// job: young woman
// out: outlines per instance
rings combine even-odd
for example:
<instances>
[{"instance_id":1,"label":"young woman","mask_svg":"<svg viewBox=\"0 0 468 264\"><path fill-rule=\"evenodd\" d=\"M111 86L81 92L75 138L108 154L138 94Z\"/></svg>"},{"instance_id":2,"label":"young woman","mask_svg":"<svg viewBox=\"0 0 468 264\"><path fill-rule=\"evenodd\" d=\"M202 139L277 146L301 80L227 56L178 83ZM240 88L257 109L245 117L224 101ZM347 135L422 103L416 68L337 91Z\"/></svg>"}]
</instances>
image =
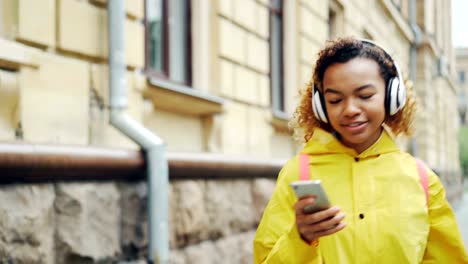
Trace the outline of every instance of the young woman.
<instances>
[{"instance_id":1,"label":"young woman","mask_svg":"<svg viewBox=\"0 0 468 264\"><path fill-rule=\"evenodd\" d=\"M400 150L394 141L393 135L409 134L415 104L412 93L406 89L398 66L388 53L376 44L366 40L346 38L330 42L319 54L312 80L302 96L295 114L296 128L302 131L306 144L301 153L289 161L280 172L275 190L265 210L254 240L254 263L464 263L468 263L467 257L453 212L445 197L444 187L437 176L426 167L418 167L416 160L409 154ZM320 179L333 207L307 215L302 209L314 203L314 197L296 198L289 184L299 179L300 160L305 161L310 179ZM421 168L427 178L426 190L421 181Z\"/></svg>"}]
</instances>

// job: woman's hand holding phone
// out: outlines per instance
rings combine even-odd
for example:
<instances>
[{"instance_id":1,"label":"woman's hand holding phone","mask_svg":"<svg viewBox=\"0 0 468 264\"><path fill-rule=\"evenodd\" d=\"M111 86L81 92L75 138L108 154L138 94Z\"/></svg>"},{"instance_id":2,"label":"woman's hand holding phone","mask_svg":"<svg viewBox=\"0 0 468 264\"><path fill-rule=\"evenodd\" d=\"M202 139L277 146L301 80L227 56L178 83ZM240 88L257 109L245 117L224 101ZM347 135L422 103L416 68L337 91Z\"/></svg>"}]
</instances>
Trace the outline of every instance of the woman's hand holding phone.
<instances>
[{"instance_id":1,"label":"woman's hand holding phone","mask_svg":"<svg viewBox=\"0 0 468 264\"><path fill-rule=\"evenodd\" d=\"M296 217L296 222L297 228L303 240L309 243L321 237L333 234L343 229L346 225L346 223L341 221L345 218L345 213L339 213L341 208L335 207L330 207L326 209L312 213L305 213L304 208L315 203L315 199L314 196L306 196L299 199L294 206Z\"/></svg>"}]
</instances>

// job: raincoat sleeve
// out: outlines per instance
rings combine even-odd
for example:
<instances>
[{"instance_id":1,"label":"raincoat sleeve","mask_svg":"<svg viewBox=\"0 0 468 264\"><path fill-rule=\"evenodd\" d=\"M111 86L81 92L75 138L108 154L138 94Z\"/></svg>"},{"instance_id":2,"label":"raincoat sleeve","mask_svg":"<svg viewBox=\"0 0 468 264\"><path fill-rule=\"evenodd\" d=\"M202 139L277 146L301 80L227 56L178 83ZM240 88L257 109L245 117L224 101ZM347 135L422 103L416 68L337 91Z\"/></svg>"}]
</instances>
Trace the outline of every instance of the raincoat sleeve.
<instances>
[{"instance_id":1,"label":"raincoat sleeve","mask_svg":"<svg viewBox=\"0 0 468 264\"><path fill-rule=\"evenodd\" d=\"M318 247L311 246L301 239L296 227L295 220L295 215L293 205L297 200L289 186L289 181L298 179L298 162L296 158L286 164L279 174L275 189L271 198L265 210L254 239L254 263L321 263L318 252Z\"/></svg>"},{"instance_id":2,"label":"raincoat sleeve","mask_svg":"<svg viewBox=\"0 0 468 264\"><path fill-rule=\"evenodd\" d=\"M426 249L422 263L468 263L468 259L456 220L453 211L445 197L445 190L439 179L432 171L428 170L429 184L429 213L430 229Z\"/></svg>"}]
</instances>

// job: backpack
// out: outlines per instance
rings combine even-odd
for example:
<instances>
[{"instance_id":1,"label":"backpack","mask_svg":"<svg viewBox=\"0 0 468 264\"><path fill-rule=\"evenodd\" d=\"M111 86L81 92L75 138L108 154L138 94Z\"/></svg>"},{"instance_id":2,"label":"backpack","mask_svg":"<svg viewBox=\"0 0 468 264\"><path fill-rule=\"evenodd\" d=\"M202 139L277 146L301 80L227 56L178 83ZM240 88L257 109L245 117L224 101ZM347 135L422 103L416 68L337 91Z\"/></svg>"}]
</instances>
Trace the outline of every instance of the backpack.
<instances>
[{"instance_id":1,"label":"backpack","mask_svg":"<svg viewBox=\"0 0 468 264\"><path fill-rule=\"evenodd\" d=\"M420 181L422 187L425 193L426 203L427 206L429 202L428 181L428 177L427 172L425 168L424 162L419 159L415 158L417 164ZM309 174L309 155L307 154L301 153L299 157L299 170L300 180L308 180L310 179Z\"/></svg>"}]
</instances>

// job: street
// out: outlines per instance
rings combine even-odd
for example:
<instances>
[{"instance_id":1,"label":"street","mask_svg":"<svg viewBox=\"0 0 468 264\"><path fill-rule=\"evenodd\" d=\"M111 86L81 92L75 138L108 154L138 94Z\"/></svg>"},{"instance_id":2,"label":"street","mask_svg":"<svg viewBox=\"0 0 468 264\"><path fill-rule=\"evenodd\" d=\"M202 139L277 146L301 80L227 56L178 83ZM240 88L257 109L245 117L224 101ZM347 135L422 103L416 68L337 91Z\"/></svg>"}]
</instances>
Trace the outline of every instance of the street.
<instances>
[{"instance_id":1,"label":"street","mask_svg":"<svg viewBox=\"0 0 468 264\"><path fill-rule=\"evenodd\" d=\"M465 245L465 247L468 251L468 198L468 192L465 187L465 190L463 198L463 199L460 204L456 205L455 212L457 219L458 224L461 230L462 235Z\"/></svg>"}]
</instances>

